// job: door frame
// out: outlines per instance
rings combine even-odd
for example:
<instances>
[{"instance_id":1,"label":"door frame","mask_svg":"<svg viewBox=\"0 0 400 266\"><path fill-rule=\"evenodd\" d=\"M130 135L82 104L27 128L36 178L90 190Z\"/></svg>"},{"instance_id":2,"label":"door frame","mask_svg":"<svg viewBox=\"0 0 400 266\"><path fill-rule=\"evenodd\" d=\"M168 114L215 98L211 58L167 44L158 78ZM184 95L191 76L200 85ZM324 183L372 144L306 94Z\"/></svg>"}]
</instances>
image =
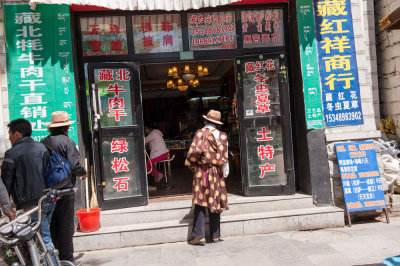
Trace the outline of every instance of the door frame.
<instances>
[{"instance_id":1,"label":"door frame","mask_svg":"<svg viewBox=\"0 0 400 266\"><path fill-rule=\"evenodd\" d=\"M290 106L289 81L287 73L283 74L279 71L278 78L281 116L278 118L281 122L282 141L284 158L284 168L287 179L287 185L260 186L250 186L248 171L248 164L247 141L245 129L249 127L258 127L270 125L273 119L277 119L277 116L271 117L273 116L245 118L244 113L244 102L243 79L242 77L238 82L238 66L237 62L245 58L258 57L262 55L264 59L272 57L277 58L280 62L279 66L280 68L282 63L287 69L287 62L285 53L264 53L260 54L254 54L237 57L235 59L235 80L238 98L238 112L240 148L241 171L244 196L266 196L289 195L294 194L296 190L295 187L294 164L292 136L292 130ZM283 85L280 81L283 77L285 81Z\"/></svg>"},{"instance_id":2,"label":"door frame","mask_svg":"<svg viewBox=\"0 0 400 266\"><path fill-rule=\"evenodd\" d=\"M92 150L94 157L94 171L96 183L96 190L100 207L105 210L110 209L122 208L148 205L148 192L145 155L144 150L144 135L143 120L142 103L140 77L140 64L133 62L123 63L88 63L87 67L88 75L91 121L91 131L93 135ZM122 135L138 138L138 146L134 148L138 149L139 163L138 163L141 183L141 195L129 197L105 200L103 196L103 189L105 184L104 173L104 165L102 162L103 155L101 147L101 141L102 137L111 137L109 136ZM110 127L102 129L100 119L98 121L98 131L92 129L95 124L95 115L93 105L99 106L99 98L93 99L92 89L91 85L94 84L94 70L99 68L128 68L131 74L130 85L131 101L135 106L134 114L136 115L136 122L129 126ZM98 96L97 85L96 87L95 95Z\"/></svg>"}]
</instances>

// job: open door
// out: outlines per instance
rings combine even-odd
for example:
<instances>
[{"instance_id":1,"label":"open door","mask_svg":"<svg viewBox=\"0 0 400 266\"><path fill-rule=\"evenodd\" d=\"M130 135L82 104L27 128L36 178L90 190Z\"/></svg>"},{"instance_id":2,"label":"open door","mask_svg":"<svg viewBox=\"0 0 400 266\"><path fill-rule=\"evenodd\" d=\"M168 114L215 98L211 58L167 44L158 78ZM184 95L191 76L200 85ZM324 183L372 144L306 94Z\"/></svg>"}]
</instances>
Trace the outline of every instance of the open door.
<instances>
[{"instance_id":1,"label":"open door","mask_svg":"<svg viewBox=\"0 0 400 266\"><path fill-rule=\"evenodd\" d=\"M95 164L95 173L97 184L97 190L100 207L104 209L120 208L143 205L147 205L148 201L147 182L145 166L143 122L141 100L141 94L138 64L106 63L88 64L89 89L91 102L91 127L93 152Z\"/></svg>"},{"instance_id":2,"label":"open door","mask_svg":"<svg viewBox=\"0 0 400 266\"><path fill-rule=\"evenodd\" d=\"M285 54L264 54L239 57L235 59L235 71L238 96L238 106L240 133L241 159L244 196L252 196L283 195L295 193L295 187L293 165L293 158L290 117L290 103L285 58Z\"/></svg>"}]
</instances>

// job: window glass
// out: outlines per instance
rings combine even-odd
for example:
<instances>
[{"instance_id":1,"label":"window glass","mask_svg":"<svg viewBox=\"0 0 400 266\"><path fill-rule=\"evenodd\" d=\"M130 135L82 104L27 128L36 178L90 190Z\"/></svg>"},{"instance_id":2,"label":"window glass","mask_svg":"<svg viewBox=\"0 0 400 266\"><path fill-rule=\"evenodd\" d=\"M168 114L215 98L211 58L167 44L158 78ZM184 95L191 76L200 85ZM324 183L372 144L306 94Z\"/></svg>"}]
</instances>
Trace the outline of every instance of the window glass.
<instances>
[{"instance_id":1,"label":"window glass","mask_svg":"<svg viewBox=\"0 0 400 266\"><path fill-rule=\"evenodd\" d=\"M247 152L249 186L264 186L287 185L287 177L284 168L284 155L282 141L282 132L280 119L272 119L271 125L263 127L252 127L246 128Z\"/></svg>"},{"instance_id":2,"label":"window glass","mask_svg":"<svg viewBox=\"0 0 400 266\"><path fill-rule=\"evenodd\" d=\"M104 199L106 200L129 197L142 195L140 173L138 141L138 137L116 136L112 137L102 137L102 148L105 186L103 191Z\"/></svg>"},{"instance_id":3,"label":"window glass","mask_svg":"<svg viewBox=\"0 0 400 266\"><path fill-rule=\"evenodd\" d=\"M183 50L181 24L180 15L176 14L163 14L159 15L133 16L133 31L135 52L136 54L147 53L178 52Z\"/></svg>"},{"instance_id":4,"label":"window glass","mask_svg":"<svg viewBox=\"0 0 400 266\"><path fill-rule=\"evenodd\" d=\"M133 93L130 86L131 82L130 81L132 77L129 68L103 68L99 69L94 69L95 82L98 87L98 99L100 100L101 110L96 111L101 114L101 127L107 127L126 126L136 124L136 116L134 104L132 101Z\"/></svg>"},{"instance_id":5,"label":"window glass","mask_svg":"<svg viewBox=\"0 0 400 266\"><path fill-rule=\"evenodd\" d=\"M83 53L84 56L115 55L119 55L128 54L127 38L126 31L126 20L124 16L109 16L105 17L83 17L80 19Z\"/></svg>"},{"instance_id":6,"label":"window glass","mask_svg":"<svg viewBox=\"0 0 400 266\"><path fill-rule=\"evenodd\" d=\"M243 48L251 48L274 47L284 46L284 30L283 13L282 9L267 9L265 10L250 10L241 12L241 17L243 37Z\"/></svg>"}]
</instances>

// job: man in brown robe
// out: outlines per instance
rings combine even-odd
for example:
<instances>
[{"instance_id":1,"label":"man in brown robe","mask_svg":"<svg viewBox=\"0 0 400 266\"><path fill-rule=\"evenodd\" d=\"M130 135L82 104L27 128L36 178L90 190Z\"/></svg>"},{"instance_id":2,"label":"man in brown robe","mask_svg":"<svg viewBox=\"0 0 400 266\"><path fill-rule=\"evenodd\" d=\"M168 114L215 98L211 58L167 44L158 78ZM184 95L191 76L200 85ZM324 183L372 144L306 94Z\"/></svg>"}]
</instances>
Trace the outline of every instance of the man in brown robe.
<instances>
[{"instance_id":1,"label":"man in brown robe","mask_svg":"<svg viewBox=\"0 0 400 266\"><path fill-rule=\"evenodd\" d=\"M205 230L205 210L208 209L209 217L210 234L213 242L220 241L220 213L225 210L229 210L227 198L225 179L229 172L228 157L228 140L227 135L223 132L221 132L216 128L220 125L221 113L214 110L210 110L206 117L204 115L206 126L196 132L186 158L185 165L191 168L194 172L193 183L193 193L194 217L192 233L193 239L189 243L195 245L204 244Z\"/></svg>"}]
</instances>

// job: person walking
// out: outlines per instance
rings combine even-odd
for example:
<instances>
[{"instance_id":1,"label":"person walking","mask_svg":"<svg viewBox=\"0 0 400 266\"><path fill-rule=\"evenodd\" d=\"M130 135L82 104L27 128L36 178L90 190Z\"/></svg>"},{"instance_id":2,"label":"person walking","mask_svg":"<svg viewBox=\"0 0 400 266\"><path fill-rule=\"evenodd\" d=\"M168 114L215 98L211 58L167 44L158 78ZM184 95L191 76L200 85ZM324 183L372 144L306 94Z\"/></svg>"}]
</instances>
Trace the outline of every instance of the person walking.
<instances>
[{"instance_id":1,"label":"person walking","mask_svg":"<svg viewBox=\"0 0 400 266\"><path fill-rule=\"evenodd\" d=\"M41 142L50 147L58 153L69 160L71 167L71 181L61 189L70 188L75 186L77 176L81 176L81 180L87 178L87 171L80 163L80 154L74 141L68 137L69 126L76 121L70 121L67 112L63 111L56 111L51 114L51 122L45 124L48 128L50 135L44 138ZM74 262L73 252L74 253L73 243L74 225L74 217L75 213L74 208L74 194L64 195L60 200L59 199L56 203L50 226L51 236L55 246L59 251L59 256L60 260L67 260L71 262Z\"/></svg>"},{"instance_id":2,"label":"person walking","mask_svg":"<svg viewBox=\"0 0 400 266\"><path fill-rule=\"evenodd\" d=\"M39 198L43 195L43 192L46 188L44 174L50 155L47 149L43 144L31 139L32 129L31 123L27 120L23 119L17 119L12 121L8 124L9 132L9 137L12 147L6 151L1 170L1 178L7 191L12 197L16 206L17 210L23 209L25 212L37 206ZM42 212L41 231L43 239L47 247L54 247L50 233L49 225L55 205L54 202L45 202L42 208ZM31 215L33 221L37 220L37 213ZM1 194L5 193L0 185Z\"/></svg>"},{"instance_id":3,"label":"person walking","mask_svg":"<svg viewBox=\"0 0 400 266\"><path fill-rule=\"evenodd\" d=\"M192 169L194 174L193 179L193 198L192 203L194 206L194 213L192 235L193 239L189 243L193 245L203 245L205 242L205 213L207 208L209 215L209 225L211 238L211 242L223 241L220 237L220 213L225 210L229 209L227 198L227 194L225 180L229 173L228 154L228 140L227 135L219 130L220 125L222 125L220 111L210 110L206 116L203 115L205 122L205 126L196 132L190 147L185 161L185 165Z\"/></svg>"}]
</instances>

